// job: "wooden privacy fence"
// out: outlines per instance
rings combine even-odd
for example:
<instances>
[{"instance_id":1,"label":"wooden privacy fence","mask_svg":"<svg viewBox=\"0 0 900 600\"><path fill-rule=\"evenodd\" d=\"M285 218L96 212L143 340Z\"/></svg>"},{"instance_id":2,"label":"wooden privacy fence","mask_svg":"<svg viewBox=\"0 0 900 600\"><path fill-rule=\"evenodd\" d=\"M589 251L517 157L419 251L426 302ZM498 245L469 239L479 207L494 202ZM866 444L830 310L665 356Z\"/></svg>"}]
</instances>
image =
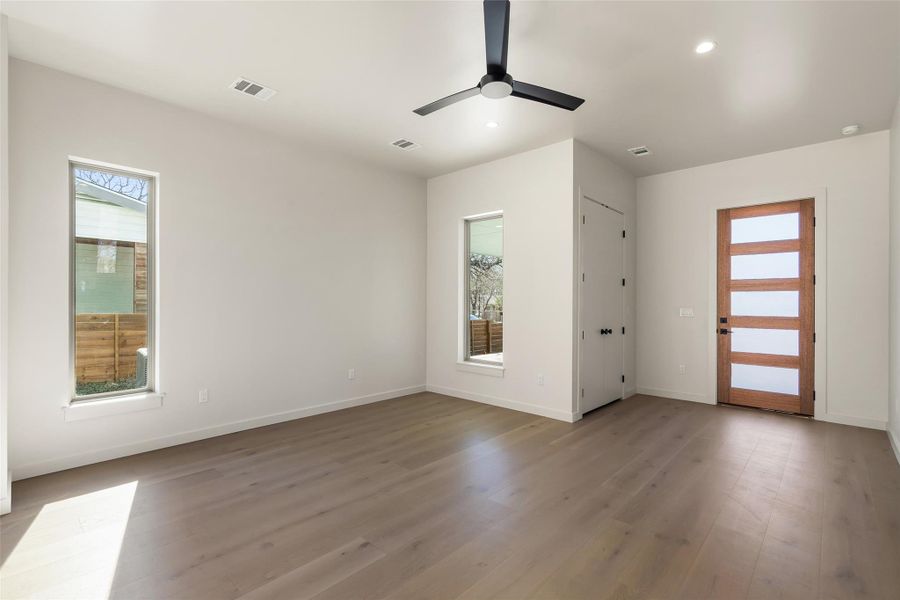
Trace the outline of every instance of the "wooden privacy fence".
<instances>
[{"instance_id":1,"label":"wooden privacy fence","mask_svg":"<svg viewBox=\"0 0 900 600\"><path fill-rule=\"evenodd\" d=\"M78 383L114 381L134 376L136 372L137 350L147 345L147 313L98 313L96 314L77 314L75 318L75 363L76 379Z\"/></svg>"},{"instance_id":2,"label":"wooden privacy fence","mask_svg":"<svg viewBox=\"0 0 900 600\"><path fill-rule=\"evenodd\" d=\"M503 352L503 324L486 320L470 320L470 333L469 337L470 343L470 356Z\"/></svg>"}]
</instances>

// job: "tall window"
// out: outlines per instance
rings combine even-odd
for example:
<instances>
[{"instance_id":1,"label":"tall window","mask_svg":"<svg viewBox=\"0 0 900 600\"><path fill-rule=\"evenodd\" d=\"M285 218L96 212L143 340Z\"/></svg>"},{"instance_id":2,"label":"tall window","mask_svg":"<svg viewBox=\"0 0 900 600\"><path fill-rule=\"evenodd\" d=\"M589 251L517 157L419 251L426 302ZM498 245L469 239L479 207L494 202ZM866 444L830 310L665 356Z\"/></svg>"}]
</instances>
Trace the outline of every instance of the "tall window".
<instances>
[{"instance_id":1,"label":"tall window","mask_svg":"<svg viewBox=\"0 0 900 600\"><path fill-rule=\"evenodd\" d=\"M503 216L495 216L465 220L466 257L467 271L465 297L467 304L465 328L466 346L465 357L468 361L499 365L503 364Z\"/></svg>"},{"instance_id":2,"label":"tall window","mask_svg":"<svg viewBox=\"0 0 900 600\"><path fill-rule=\"evenodd\" d=\"M72 213L71 250L71 357L74 400L152 390L154 381L153 348L153 271L152 262L154 179L144 175L71 162L70 169Z\"/></svg>"}]
</instances>

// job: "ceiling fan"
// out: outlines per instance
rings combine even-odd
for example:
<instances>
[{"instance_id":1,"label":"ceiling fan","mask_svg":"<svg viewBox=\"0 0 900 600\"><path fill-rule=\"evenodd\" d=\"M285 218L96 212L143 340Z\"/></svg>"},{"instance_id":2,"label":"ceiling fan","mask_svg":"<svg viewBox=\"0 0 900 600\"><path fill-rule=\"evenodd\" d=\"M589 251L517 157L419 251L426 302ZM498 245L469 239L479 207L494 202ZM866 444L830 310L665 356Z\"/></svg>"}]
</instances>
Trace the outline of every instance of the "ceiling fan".
<instances>
[{"instance_id":1,"label":"ceiling fan","mask_svg":"<svg viewBox=\"0 0 900 600\"><path fill-rule=\"evenodd\" d=\"M507 73L507 62L510 4L509 0L484 0L485 41L487 72L476 86L456 93L416 109L412 112L424 116L470 97L478 95L493 99L498 99L513 96L573 111L582 104L584 100L564 93L515 80Z\"/></svg>"}]
</instances>

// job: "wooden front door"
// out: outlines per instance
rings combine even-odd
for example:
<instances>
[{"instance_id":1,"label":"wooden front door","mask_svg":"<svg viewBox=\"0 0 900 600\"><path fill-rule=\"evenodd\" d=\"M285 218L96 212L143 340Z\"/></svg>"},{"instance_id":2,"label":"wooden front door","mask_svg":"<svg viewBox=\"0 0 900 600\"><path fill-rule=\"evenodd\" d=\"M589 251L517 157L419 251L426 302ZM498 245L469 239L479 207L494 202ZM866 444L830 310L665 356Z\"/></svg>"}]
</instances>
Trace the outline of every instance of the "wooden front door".
<instances>
[{"instance_id":1,"label":"wooden front door","mask_svg":"<svg viewBox=\"0 0 900 600\"><path fill-rule=\"evenodd\" d=\"M718 215L717 323L718 355L717 394L719 403L756 407L806 415L813 415L814 390L814 199L719 210Z\"/></svg>"}]
</instances>

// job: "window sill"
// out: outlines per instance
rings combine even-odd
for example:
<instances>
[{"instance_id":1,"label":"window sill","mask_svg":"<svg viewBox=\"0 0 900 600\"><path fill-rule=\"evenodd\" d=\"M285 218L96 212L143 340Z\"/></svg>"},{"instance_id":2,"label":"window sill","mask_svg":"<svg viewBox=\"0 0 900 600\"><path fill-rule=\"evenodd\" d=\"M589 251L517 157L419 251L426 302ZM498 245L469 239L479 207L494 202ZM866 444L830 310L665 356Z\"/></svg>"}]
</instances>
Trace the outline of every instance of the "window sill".
<instances>
[{"instance_id":1,"label":"window sill","mask_svg":"<svg viewBox=\"0 0 900 600\"><path fill-rule=\"evenodd\" d=\"M493 365L482 363L477 363L469 361L458 361L456 365L458 371L461 371L496 377L504 377L505 367L501 365Z\"/></svg>"},{"instance_id":2,"label":"window sill","mask_svg":"<svg viewBox=\"0 0 900 600\"><path fill-rule=\"evenodd\" d=\"M71 402L64 408L65 421L69 422L154 409L162 407L164 394L156 392L142 392L144 393L131 394L102 399Z\"/></svg>"}]
</instances>

